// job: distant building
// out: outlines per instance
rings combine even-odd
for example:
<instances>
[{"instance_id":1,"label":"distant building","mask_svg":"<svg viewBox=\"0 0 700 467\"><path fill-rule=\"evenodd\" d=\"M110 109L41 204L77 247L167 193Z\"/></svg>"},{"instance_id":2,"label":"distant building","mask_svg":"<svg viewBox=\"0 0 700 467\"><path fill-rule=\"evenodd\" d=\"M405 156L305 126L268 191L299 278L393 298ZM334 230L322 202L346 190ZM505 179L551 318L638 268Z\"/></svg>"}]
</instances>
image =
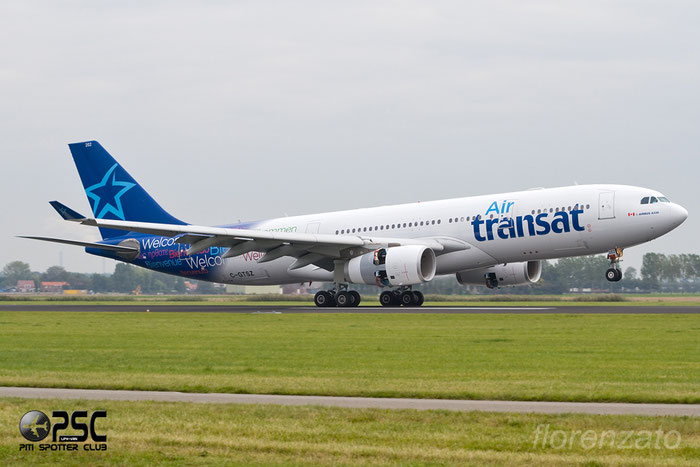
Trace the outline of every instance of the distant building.
<instances>
[{"instance_id":1,"label":"distant building","mask_svg":"<svg viewBox=\"0 0 700 467\"><path fill-rule=\"evenodd\" d=\"M36 291L35 281L31 280L18 280L17 284L17 288L16 286L18 292L27 293L32 293Z\"/></svg>"},{"instance_id":2,"label":"distant building","mask_svg":"<svg viewBox=\"0 0 700 467\"><path fill-rule=\"evenodd\" d=\"M243 294L247 295L266 294L282 294L282 287L278 285L261 286L241 285L226 285L226 292L232 294Z\"/></svg>"},{"instance_id":3,"label":"distant building","mask_svg":"<svg viewBox=\"0 0 700 467\"><path fill-rule=\"evenodd\" d=\"M282 286L282 293L289 295L296 295L309 294L311 293L309 289L310 285L306 283L302 284L294 283L296 284L286 284Z\"/></svg>"},{"instance_id":4,"label":"distant building","mask_svg":"<svg viewBox=\"0 0 700 467\"><path fill-rule=\"evenodd\" d=\"M53 281L44 281L46 282L41 282L40 287L40 292L51 293L62 293L64 287L68 287L70 285L66 282L62 281L63 282Z\"/></svg>"}]
</instances>

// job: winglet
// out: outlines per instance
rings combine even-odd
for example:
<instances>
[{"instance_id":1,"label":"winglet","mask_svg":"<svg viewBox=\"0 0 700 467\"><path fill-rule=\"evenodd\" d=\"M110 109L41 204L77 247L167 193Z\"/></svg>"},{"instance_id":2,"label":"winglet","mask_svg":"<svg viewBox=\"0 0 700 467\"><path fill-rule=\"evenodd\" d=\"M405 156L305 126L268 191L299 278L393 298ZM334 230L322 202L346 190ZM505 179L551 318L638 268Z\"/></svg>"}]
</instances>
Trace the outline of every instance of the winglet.
<instances>
[{"instance_id":1,"label":"winglet","mask_svg":"<svg viewBox=\"0 0 700 467\"><path fill-rule=\"evenodd\" d=\"M50 201L51 206L59 213L64 220L75 221L81 221L86 219L86 217L80 214L68 207L61 203L57 201Z\"/></svg>"}]
</instances>

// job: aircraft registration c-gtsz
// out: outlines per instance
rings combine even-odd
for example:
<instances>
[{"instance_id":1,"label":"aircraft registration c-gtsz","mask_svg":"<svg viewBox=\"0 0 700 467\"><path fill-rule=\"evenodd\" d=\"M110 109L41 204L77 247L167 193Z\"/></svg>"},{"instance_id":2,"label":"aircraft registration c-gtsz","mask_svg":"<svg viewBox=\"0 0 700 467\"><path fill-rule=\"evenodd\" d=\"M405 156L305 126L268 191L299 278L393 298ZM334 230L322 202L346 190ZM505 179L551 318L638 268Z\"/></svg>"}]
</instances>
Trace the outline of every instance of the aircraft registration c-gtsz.
<instances>
[{"instance_id":1,"label":"aircraft registration c-gtsz","mask_svg":"<svg viewBox=\"0 0 700 467\"><path fill-rule=\"evenodd\" d=\"M22 236L26 238L83 246L88 253L179 276L227 284L267 285L321 281L334 283L333 289L320 291L314 297L317 306L351 307L360 304L360 294L349 288L349 284L370 284L386 289L379 295L382 305L421 306L424 295L412 287L432 280L435 276L455 274L460 284L480 284L491 288L539 281L543 260L608 252L610 266L605 273L608 281L618 281L622 278L619 262L625 248L651 241L678 227L688 217L688 211L655 190L632 186L599 184L542 189L288 217L213 227L188 224L167 213L97 141L68 144L94 215L88 218L54 200L50 203L65 220L99 228L103 241L92 243L48 237Z\"/></svg>"}]
</instances>

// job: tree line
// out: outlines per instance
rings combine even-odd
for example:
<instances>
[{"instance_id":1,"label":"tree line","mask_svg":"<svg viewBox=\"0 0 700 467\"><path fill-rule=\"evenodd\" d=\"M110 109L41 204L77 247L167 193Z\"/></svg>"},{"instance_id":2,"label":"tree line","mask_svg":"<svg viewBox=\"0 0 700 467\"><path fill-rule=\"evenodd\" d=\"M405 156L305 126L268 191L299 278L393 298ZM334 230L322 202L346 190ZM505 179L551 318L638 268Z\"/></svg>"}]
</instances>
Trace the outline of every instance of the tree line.
<instances>
[{"instance_id":1,"label":"tree line","mask_svg":"<svg viewBox=\"0 0 700 467\"><path fill-rule=\"evenodd\" d=\"M542 279L532 286L505 287L500 289L490 290L482 286L461 286L453 276L438 278L420 287L424 293L449 294L481 293L556 294L574 291L585 292L635 292L700 293L700 254L672 254L648 253L644 255L640 272L632 267L623 268L623 279L616 283L608 282L603 275L609 266L605 256L584 256L543 262ZM43 272L32 271L30 265L21 261L14 261L5 265L0 276L0 288L7 292L16 287L19 280L32 280L38 291L42 282L67 282L66 288L84 290L99 293L131 293L136 290L146 294L157 294L184 293L189 291L184 278L156 272L123 263L118 263L113 274L90 274L70 272L59 266L52 266ZM207 282L198 282L197 293L219 293L223 291ZM376 294L378 289L373 286L352 286L362 293Z\"/></svg>"}]
</instances>

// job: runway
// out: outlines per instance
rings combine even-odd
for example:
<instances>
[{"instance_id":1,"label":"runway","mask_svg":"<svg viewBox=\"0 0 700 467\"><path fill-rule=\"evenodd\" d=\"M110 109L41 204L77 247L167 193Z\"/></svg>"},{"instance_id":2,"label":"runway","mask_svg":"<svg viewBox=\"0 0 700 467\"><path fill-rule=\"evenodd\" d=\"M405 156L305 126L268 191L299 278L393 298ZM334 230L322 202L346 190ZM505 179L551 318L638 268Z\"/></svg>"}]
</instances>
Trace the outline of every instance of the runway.
<instances>
[{"instance_id":1,"label":"runway","mask_svg":"<svg viewBox=\"0 0 700 467\"><path fill-rule=\"evenodd\" d=\"M573 413L608 415L683 416L700 416L700 404L655 404L609 403L550 402L528 401L466 400L389 398L275 395L209 393L190 393L155 391L134 391L14 387L0 387L0 397L11 397L39 399L113 400L118 401L148 401L237 404L266 404L299 406L308 405L332 407L399 409L501 412L534 413L552 414Z\"/></svg>"},{"instance_id":2,"label":"runway","mask_svg":"<svg viewBox=\"0 0 700 467\"><path fill-rule=\"evenodd\" d=\"M425 306L418 308L361 306L357 308L320 308L313 306L237 305L222 305L204 304L198 305L170 303L147 305L133 302L126 304L92 304L88 302L77 304L34 304L33 303L0 304L0 311L22 311L37 312L41 311L60 312L147 312L223 313L272 314L285 313L289 314L308 313L322 314L335 313L352 313L356 314L369 313L435 314L600 314L700 314L700 306L606 305L584 306L468 306Z\"/></svg>"}]
</instances>

